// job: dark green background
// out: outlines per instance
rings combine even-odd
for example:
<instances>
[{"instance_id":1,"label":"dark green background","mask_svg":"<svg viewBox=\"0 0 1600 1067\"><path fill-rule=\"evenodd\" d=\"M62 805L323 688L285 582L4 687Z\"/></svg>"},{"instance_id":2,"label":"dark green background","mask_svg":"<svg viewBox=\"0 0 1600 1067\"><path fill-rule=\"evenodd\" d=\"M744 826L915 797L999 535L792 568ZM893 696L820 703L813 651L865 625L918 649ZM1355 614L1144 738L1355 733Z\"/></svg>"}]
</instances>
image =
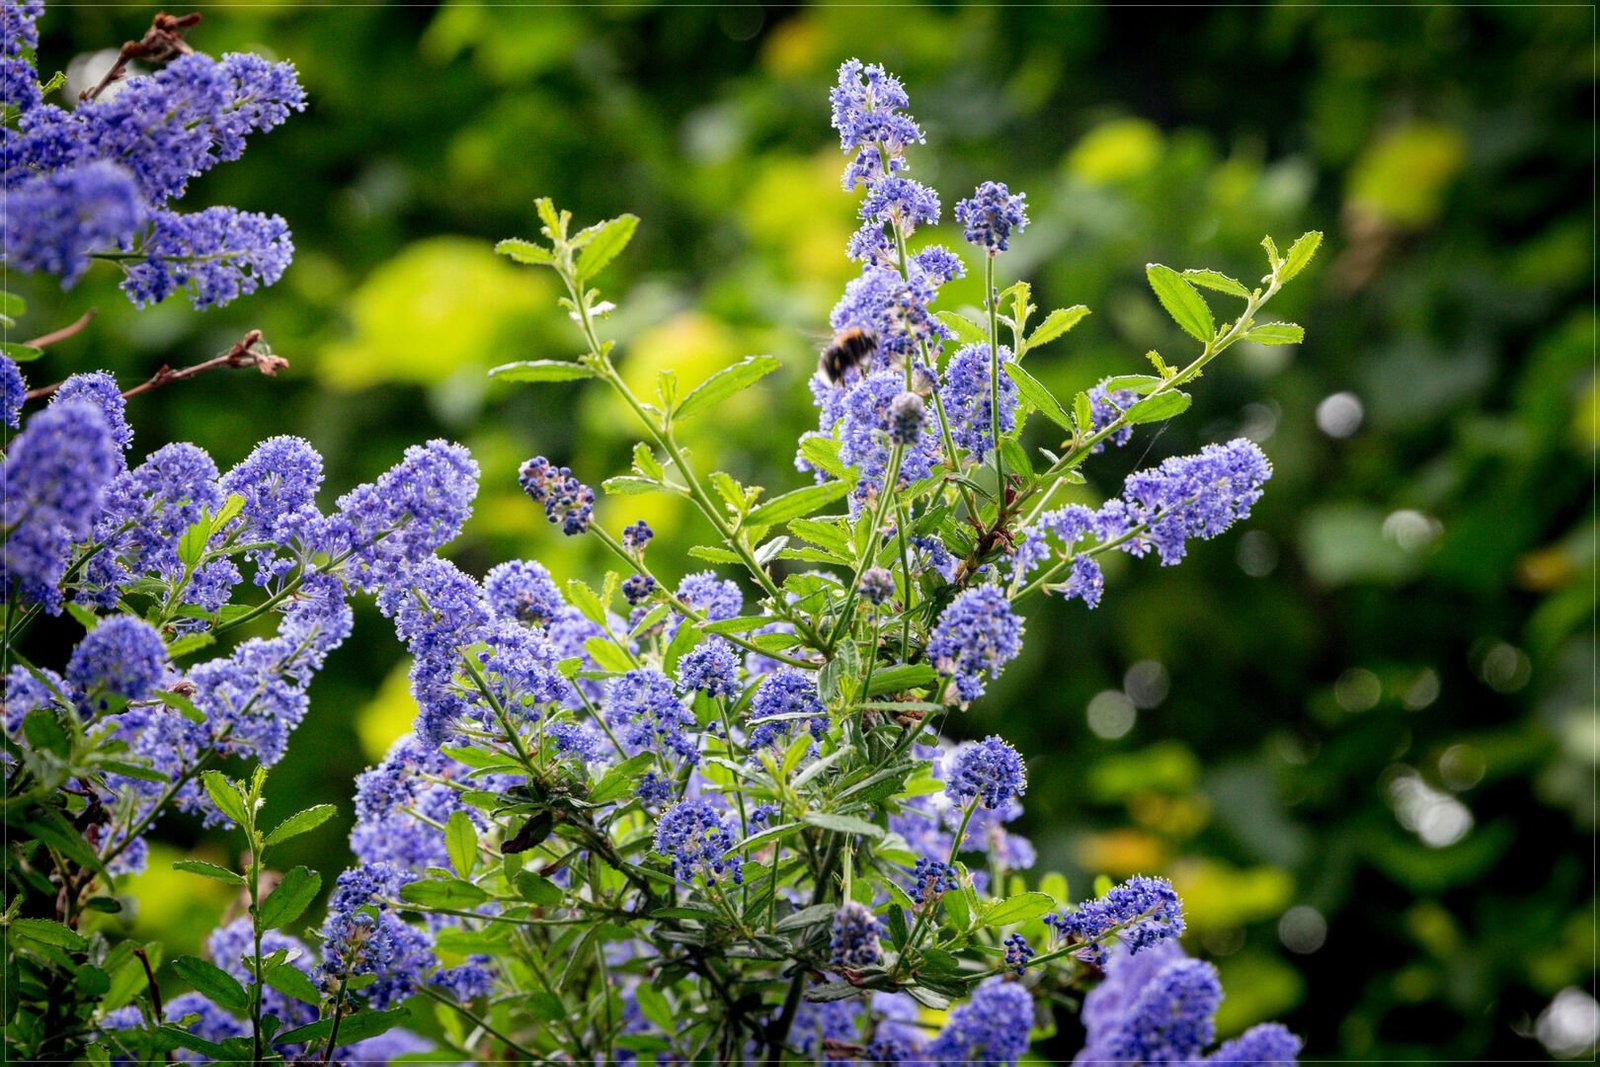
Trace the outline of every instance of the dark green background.
<instances>
[{"instance_id":1,"label":"dark green background","mask_svg":"<svg viewBox=\"0 0 1600 1067\"><path fill-rule=\"evenodd\" d=\"M643 383L668 364L689 381L749 351L774 351L787 368L689 439L700 460L771 488L796 485L791 441L812 417L804 382L850 266L841 254L856 202L840 190L825 93L842 58L882 61L904 78L930 142L911 158L948 206L986 177L1028 192L1032 224L1001 269L1031 277L1041 307L1087 303L1096 313L1029 366L1062 391L1140 367L1143 351L1190 354L1142 284L1145 261L1259 275L1261 234L1327 233L1317 264L1272 309L1308 329L1298 349L1240 347L1200 383L1189 415L1092 464L1088 500L1112 491L1130 467L1247 431L1260 439L1278 472L1249 527L1198 548L1181 568L1114 567L1102 609L1036 604L1025 655L955 729L1005 734L1029 756L1028 832L1082 898L1098 873L1168 872L1189 899L1194 939L1225 971L1224 1030L1279 1015L1323 1058L1542 1057L1535 1021L1560 989L1593 983L1594 573L1593 10L1570 8L1001 9L510 8L207 8L198 48L261 50L299 63L311 108L196 185L186 204L229 203L286 216L299 253L276 288L202 315L179 303L135 314L103 266L71 293L12 278L34 304L23 337L99 307L94 327L30 368L35 382L105 365L128 381L217 353L254 326L294 365L278 381L224 372L135 401L139 449L187 437L230 465L266 434L303 433L329 458L329 497L391 465L405 444L439 433L468 443L484 466L485 488L457 557L472 570L515 555L542 557L560 574L596 573L594 546L561 538L515 490L516 463L543 451L595 482L623 467L632 436L625 412L582 386L490 386L490 365L576 351L547 279L492 257L491 240L532 231L531 198L549 194L584 221L629 210L644 218L635 243L605 278L623 368ZM350 799L351 779L409 719L399 649L376 612L361 608L357 634L313 687L314 709L273 778L274 807ZM163 868L182 850L223 850L177 819L139 890L142 930L191 947L228 901ZM139 33L149 13L135 7L57 7L45 15L41 69L61 67ZM1159 662L1169 689L1116 741L1089 731L1085 708L1143 661ZM628 497L601 504L613 525L644 514L663 533L651 556L663 569L706 532L668 501ZM1402 795L1437 815L1470 810L1474 825L1457 843L1433 848L1396 818ZM1326 917L1326 940L1309 954L1285 946L1279 917L1296 905ZM1353 437L1318 430L1317 404L1348 390L1365 410ZM345 824L303 842L294 860L341 868ZM943 307L974 303L972 281L948 288ZM68 625L37 640L65 649Z\"/></svg>"}]
</instances>

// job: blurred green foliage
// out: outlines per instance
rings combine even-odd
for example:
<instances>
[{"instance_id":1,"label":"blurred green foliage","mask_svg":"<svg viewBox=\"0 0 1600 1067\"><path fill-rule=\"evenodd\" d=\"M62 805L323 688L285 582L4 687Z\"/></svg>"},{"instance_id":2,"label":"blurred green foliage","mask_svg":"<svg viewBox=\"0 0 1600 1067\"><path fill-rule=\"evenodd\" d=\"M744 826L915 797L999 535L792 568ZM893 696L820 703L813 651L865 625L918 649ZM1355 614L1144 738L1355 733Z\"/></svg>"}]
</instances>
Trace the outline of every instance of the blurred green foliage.
<instances>
[{"instance_id":1,"label":"blurred green foliage","mask_svg":"<svg viewBox=\"0 0 1600 1067\"><path fill-rule=\"evenodd\" d=\"M193 438L230 465L263 435L300 432L328 456L330 495L391 465L405 444L437 433L464 440L484 466L484 493L458 554L471 570L520 554L567 574L600 566L590 544L562 539L516 491L515 464L540 450L595 481L625 466L629 424L599 390L490 384L490 365L573 354L546 278L496 259L492 240L531 229L531 198L549 194L587 220L632 210L646 221L612 276L624 373L641 384L669 365L688 381L751 351L775 352L788 368L687 439L700 461L769 487L794 485L790 442L813 418L804 382L850 266L841 251L854 219L826 118L826 87L844 57L882 61L904 78L930 144L913 155L917 175L952 201L990 176L1027 191L1034 221L1005 264L1032 277L1041 307L1088 303L1096 313L1031 370L1062 391L1138 368L1146 349L1187 350L1142 283L1147 260L1253 276L1261 233L1329 232L1317 270L1273 311L1308 327L1301 348L1244 346L1200 384L1190 416L1090 465L1089 499L1113 489L1128 468L1241 432L1261 441L1279 471L1248 530L1199 548L1183 568L1117 567L1100 611L1055 603L1034 612L1026 655L956 729L1005 732L1031 759L1028 831L1081 899L1097 874L1170 873L1187 899L1196 942L1225 972L1224 1030L1281 1014L1319 1057L1461 1059L1539 1055L1540 1015L1560 989L1593 983L1594 597L1593 10L1579 7L973 8L505 8L461 5L427 8L217 7L193 37L202 50L252 49L297 61L312 107L190 196L286 215L300 251L278 287L206 315L177 304L135 314L105 266L68 294L17 278L39 334L97 306L94 326L29 368L37 382L104 365L128 380L212 355L256 326L294 366L276 381L219 374L139 398L140 447ZM276 797L349 804L352 777L410 723L403 662L384 622L368 609L313 691L313 711L274 777ZM192 952L228 901L166 869L181 849L226 847L175 821L138 890L140 930ZM141 11L107 5L50 11L40 65L62 64L81 87L141 25ZM662 533L655 561L679 558L700 531L677 501L653 495L601 502L608 523L645 517ZM332 832L299 840L279 859L337 870L348 857ZM980 298L972 279L946 289L947 308Z\"/></svg>"}]
</instances>

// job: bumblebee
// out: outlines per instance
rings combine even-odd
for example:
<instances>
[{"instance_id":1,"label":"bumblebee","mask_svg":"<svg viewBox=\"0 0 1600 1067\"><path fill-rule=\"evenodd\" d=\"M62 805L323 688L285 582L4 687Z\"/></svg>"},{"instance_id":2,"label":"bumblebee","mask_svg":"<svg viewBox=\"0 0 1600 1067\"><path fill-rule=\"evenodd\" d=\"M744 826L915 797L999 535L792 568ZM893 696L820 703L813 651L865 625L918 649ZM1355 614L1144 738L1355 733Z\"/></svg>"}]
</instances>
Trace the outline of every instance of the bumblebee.
<instances>
[{"instance_id":1,"label":"bumblebee","mask_svg":"<svg viewBox=\"0 0 1600 1067\"><path fill-rule=\"evenodd\" d=\"M832 385L838 385L848 371L860 368L874 356L878 349L878 339L871 333L858 327L852 327L839 333L821 353L819 360L818 373Z\"/></svg>"}]
</instances>

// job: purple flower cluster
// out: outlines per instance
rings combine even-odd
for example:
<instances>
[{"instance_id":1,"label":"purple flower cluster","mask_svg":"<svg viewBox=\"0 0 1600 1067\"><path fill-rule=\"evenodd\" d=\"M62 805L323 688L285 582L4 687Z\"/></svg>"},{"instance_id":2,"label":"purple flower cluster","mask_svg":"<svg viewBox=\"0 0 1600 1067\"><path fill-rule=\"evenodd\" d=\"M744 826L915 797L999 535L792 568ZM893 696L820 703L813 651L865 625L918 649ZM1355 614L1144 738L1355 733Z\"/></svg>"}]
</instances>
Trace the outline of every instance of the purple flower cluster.
<instances>
[{"instance_id":1,"label":"purple flower cluster","mask_svg":"<svg viewBox=\"0 0 1600 1067\"><path fill-rule=\"evenodd\" d=\"M555 466L543 456L535 456L524 463L519 474L521 487L535 502L543 505L547 519L552 523L560 526L567 537L587 532L591 520L595 499L593 490L579 481L569 468Z\"/></svg>"},{"instance_id":2,"label":"purple flower cluster","mask_svg":"<svg viewBox=\"0 0 1600 1067\"><path fill-rule=\"evenodd\" d=\"M703 800L685 800L662 812L653 840L656 852L669 859L674 873L682 882L693 884L698 878L714 885L726 878L739 885L743 880L743 859L734 851L736 843L735 831L726 816Z\"/></svg>"},{"instance_id":3,"label":"purple flower cluster","mask_svg":"<svg viewBox=\"0 0 1600 1067\"><path fill-rule=\"evenodd\" d=\"M986 809L998 809L1026 792L1026 769L1022 758L1015 748L998 736L992 735L980 742L966 744L957 748L949 759L945 789L946 794L956 804L961 805L975 799Z\"/></svg>"},{"instance_id":4,"label":"purple flower cluster","mask_svg":"<svg viewBox=\"0 0 1600 1067\"><path fill-rule=\"evenodd\" d=\"M710 697L732 697L739 691L739 660L733 648L725 639L714 635L707 638L681 658L678 665L678 685L685 692L701 692Z\"/></svg>"},{"instance_id":5,"label":"purple flower cluster","mask_svg":"<svg viewBox=\"0 0 1600 1067\"><path fill-rule=\"evenodd\" d=\"M925 1058L934 1063L972 1063L994 1065L1014 1065L1027 1050L1034 1021L1033 999L1020 984L998 976L987 979L979 985L968 1002L954 1009L940 1034L924 1050Z\"/></svg>"},{"instance_id":6,"label":"purple flower cluster","mask_svg":"<svg viewBox=\"0 0 1600 1067\"><path fill-rule=\"evenodd\" d=\"M808 730L814 740L820 741L826 734L829 722L827 709L820 698L814 675L786 666L762 680L751 701L748 723L748 743L752 750L776 745L788 740L798 727Z\"/></svg>"},{"instance_id":7,"label":"purple flower cluster","mask_svg":"<svg viewBox=\"0 0 1600 1067\"><path fill-rule=\"evenodd\" d=\"M656 670L644 668L630 671L613 680L609 690L606 714L608 722L624 744L636 750L654 751L663 755L670 754L690 763L698 761L698 743L691 731L695 724L694 716L683 705L671 680Z\"/></svg>"},{"instance_id":8,"label":"purple flower cluster","mask_svg":"<svg viewBox=\"0 0 1600 1067\"><path fill-rule=\"evenodd\" d=\"M2 475L6 490L0 510L6 532L4 555L4 591L6 603L34 602L53 614L60 612L63 600L60 587L73 545L88 536L99 514L104 489L123 468L124 460L114 430L99 407L89 400L74 399L56 403L31 418L6 453Z\"/></svg>"},{"instance_id":9,"label":"purple flower cluster","mask_svg":"<svg viewBox=\"0 0 1600 1067\"><path fill-rule=\"evenodd\" d=\"M953 438L958 446L978 458L995 447L991 356L989 344L964 345L951 359L945 371L945 383L941 394ZM999 356L1001 367L999 401L1000 433L1007 434L1013 429L1018 399L1017 387L1003 368L1011 357L1010 349L1001 345Z\"/></svg>"},{"instance_id":10,"label":"purple flower cluster","mask_svg":"<svg viewBox=\"0 0 1600 1067\"><path fill-rule=\"evenodd\" d=\"M114 615L101 622L82 639L71 655L66 668L66 678L86 697L100 699L102 708L111 698L132 701L144 699L156 689L167 671L168 659L165 643L157 630L144 620L128 615Z\"/></svg>"},{"instance_id":11,"label":"purple flower cluster","mask_svg":"<svg viewBox=\"0 0 1600 1067\"><path fill-rule=\"evenodd\" d=\"M992 256L1009 249L1010 234L1022 232L1027 225L1026 206L1026 193L1011 194L1004 183L986 181L978 186L972 197L958 202L955 209L955 217L963 226L965 240L984 249Z\"/></svg>"},{"instance_id":12,"label":"purple flower cluster","mask_svg":"<svg viewBox=\"0 0 1600 1067\"><path fill-rule=\"evenodd\" d=\"M1003 668L1021 652L1022 622L1001 590L993 586L977 586L962 593L946 608L936 624L927 646L927 657L941 674L952 679L963 702L973 701L984 694L984 678L998 678Z\"/></svg>"},{"instance_id":13,"label":"purple flower cluster","mask_svg":"<svg viewBox=\"0 0 1600 1067\"><path fill-rule=\"evenodd\" d=\"M831 962L835 966L852 970L859 970L876 965L883 959L880 939L885 932L872 911L864 905L852 900L841 905L834 915L830 943Z\"/></svg>"},{"instance_id":14,"label":"purple flower cluster","mask_svg":"<svg viewBox=\"0 0 1600 1067\"><path fill-rule=\"evenodd\" d=\"M306 103L293 66L246 54L229 54L219 60L200 54L181 55L154 73L122 79L116 92L82 102L71 111L42 103L36 70L28 54L37 45L36 21L41 4L5 4L6 41L0 72L8 104L19 111L19 129L7 132L4 167L5 205L0 211L7 266L23 271L55 274L68 288L80 278L95 255L115 256L127 274L122 288L136 304L151 304L187 287L197 308L223 304L278 280L294 254L283 219L216 206L187 216L172 209L192 178L243 154L248 136L279 126Z\"/></svg>"},{"instance_id":15,"label":"purple flower cluster","mask_svg":"<svg viewBox=\"0 0 1600 1067\"><path fill-rule=\"evenodd\" d=\"M1255 443L1241 437L1224 445L1208 445L1197 455L1168 459L1156 468L1134 473L1125 481L1122 509L1101 509L1101 537L1109 539L1140 524L1148 527L1148 532L1127 542L1125 550L1140 556L1153 545L1163 565L1174 565L1184 558L1188 538L1211 539L1248 516L1273 471L1269 462Z\"/></svg>"},{"instance_id":16,"label":"purple flower cluster","mask_svg":"<svg viewBox=\"0 0 1600 1067\"><path fill-rule=\"evenodd\" d=\"M890 175L905 168L904 150L907 145L924 141L923 133L911 117L902 112L910 103L902 83L880 65L865 65L852 58L841 65L837 85L830 94L833 127L839 132L841 149L853 157L844 174L844 188L851 191L859 184Z\"/></svg>"},{"instance_id":17,"label":"purple flower cluster","mask_svg":"<svg viewBox=\"0 0 1600 1067\"><path fill-rule=\"evenodd\" d=\"M1073 911L1048 915L1044 921L1070 944L1083 944L1078 956L1101 966L1108 957L1107 939L1115 937L1127 946L1129 953L1137 953L1161 942L1181 935L1185 927L1180 900L1170 883L1163 879L1138 876L1112 889L1103 897L1086 903Z\"/></svg>"}]
</instances>

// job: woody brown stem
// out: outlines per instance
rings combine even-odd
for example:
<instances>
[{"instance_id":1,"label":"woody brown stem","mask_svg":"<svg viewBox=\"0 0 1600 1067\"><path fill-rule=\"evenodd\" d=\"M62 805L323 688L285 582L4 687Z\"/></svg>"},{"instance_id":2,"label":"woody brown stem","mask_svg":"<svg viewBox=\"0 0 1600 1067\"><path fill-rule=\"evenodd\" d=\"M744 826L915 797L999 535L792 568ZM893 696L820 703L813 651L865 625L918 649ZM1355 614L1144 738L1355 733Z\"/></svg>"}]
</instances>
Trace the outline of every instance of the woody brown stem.
<instances>
[{"instance_id":1,"label":"woody brown stem","mask_svg":"<svg viewBox=\"0 0 1600 1067\"><path fill-rule=\"evenodd\" d=\"M87 102L95 100L109 87L124 76L128 62L139 60L155 63L166 62L179 55L192 54L192 49L183 38L183 34L200 22L202 16L198 12L178 16L159 11L154 17L149 28L140 40L125 42L119 51L117 60L97 84L80 94L80 101Z\"/></svg>"},{"instance_id":2,"label":"woody brown stem","mask_svg":"<svg viewBox=\"0 0 1600 1067\"><path fill-rule=\"evenodd\" d=\"M96 315L96 310L92 308L85 312L73 323L25 342L28 347L44 348L50 345L70 338L83 331Z\"/></svg>"},{"instance_id":3,"label":"woody brown stem","mask_svg":"<svg viewBox=\"0 0 1600 1067\"><path fill-rule=\"evenodd\" d=\"M266 376L274 376L289 366L288 360L271 352L266 345L261 330L251 330L225 353L197 364L177 369L164 365L147 381L122 392L123 398L130 398L175 382L188 380L208 371L222 367L239 369L254 367ZM30 391L26 394L28 400L41 399L52 395L64 384L59 382Z\"/></svg>"}]
</instances>

